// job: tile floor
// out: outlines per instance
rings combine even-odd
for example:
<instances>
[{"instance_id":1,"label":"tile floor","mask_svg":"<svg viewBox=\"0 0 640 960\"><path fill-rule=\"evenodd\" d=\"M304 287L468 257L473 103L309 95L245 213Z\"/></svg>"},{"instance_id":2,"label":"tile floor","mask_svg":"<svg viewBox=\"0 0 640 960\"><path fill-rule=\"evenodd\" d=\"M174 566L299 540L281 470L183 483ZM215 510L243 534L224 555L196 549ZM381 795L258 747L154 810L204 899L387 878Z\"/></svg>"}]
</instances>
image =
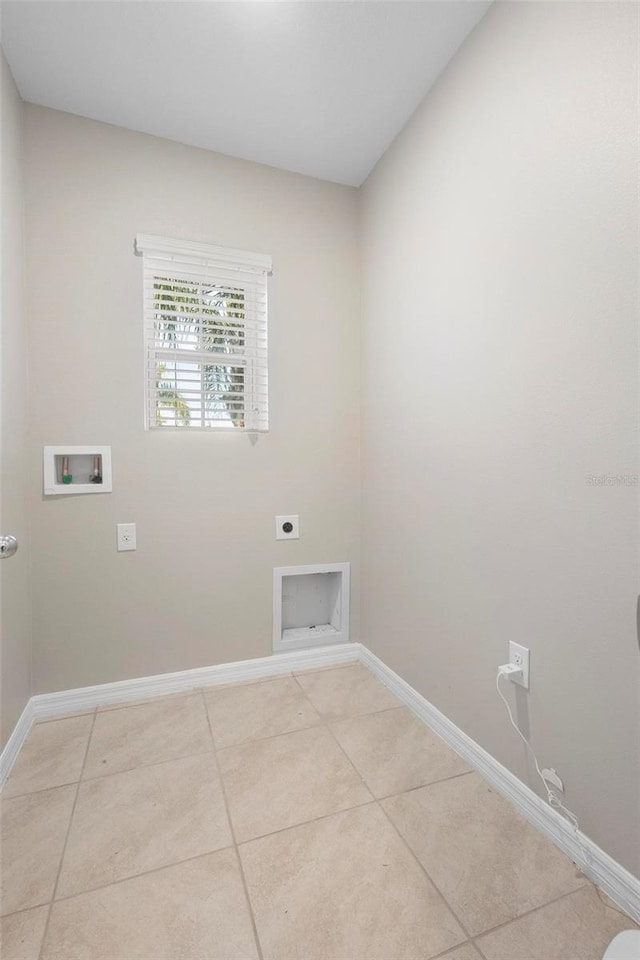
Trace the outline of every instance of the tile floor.
<instances>
[{"instance_id":1,"label":"tile floor","mask_svg":"<svg viewBox=\"0 0 640 960\"><path fill-rule=\"evenodd\" d=\"M36 724L32 729L2 794L1 960L431 960L601 960L606 944L621 930L633 927L550 842L538 834L360 664L193 692Z\"/></svg>"}]
</instances>

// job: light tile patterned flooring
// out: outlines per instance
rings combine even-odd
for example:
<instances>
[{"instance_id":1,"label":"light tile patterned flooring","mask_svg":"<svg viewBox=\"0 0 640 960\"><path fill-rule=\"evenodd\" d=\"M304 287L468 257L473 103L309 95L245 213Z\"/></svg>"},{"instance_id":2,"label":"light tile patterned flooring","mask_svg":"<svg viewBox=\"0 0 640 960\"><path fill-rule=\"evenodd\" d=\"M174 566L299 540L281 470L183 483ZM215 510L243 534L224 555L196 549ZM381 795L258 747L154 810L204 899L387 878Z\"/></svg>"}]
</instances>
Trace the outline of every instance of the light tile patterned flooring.
<instances>
[{"instance_id":1,"label":"light tile patterned flooring","mask_svg":"<svg viewBox=\"0 0 640 960\"><path fill-rule=\"evenodd\" d=\"M611 937L634 924L602 897L573 864L520 817L360 664L193 692L36 724L32 729L2 794L1 960L333 960L480 960L600 960Z\"/></svg>"}]
</instances>

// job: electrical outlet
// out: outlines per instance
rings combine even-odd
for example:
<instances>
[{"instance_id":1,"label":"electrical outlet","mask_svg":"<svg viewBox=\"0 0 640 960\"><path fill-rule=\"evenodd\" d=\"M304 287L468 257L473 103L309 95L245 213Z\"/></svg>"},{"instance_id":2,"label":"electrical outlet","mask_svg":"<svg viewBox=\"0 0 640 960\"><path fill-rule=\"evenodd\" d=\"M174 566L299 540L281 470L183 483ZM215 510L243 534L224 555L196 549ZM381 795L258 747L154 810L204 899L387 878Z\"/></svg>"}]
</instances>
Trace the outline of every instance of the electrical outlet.
<instances>
[{"instance_id":1,"label":"electrical outlet","mask_svg":"<svg viewBox=\"0 0 640 960\"><path fill-rule=\"evenodd\" d=\"M515 674L510 676L511 681L529 689L529 649L513 641L509 641L509 663L513 664L521 670L521 674Z\"/></svg>"},{"instance_id":2,"label":"electrical outlet","mask_svg":"<svg viewBox=\"0 0 640 960\"><path fill-rule=\"evenodd\" d=\"M136 551L136 523L117 523L117 551Z\"/></svg>"},{"instance_id":3,"label":"electrical outlet","mask_svg":"<svg viewBox=\"0 0 640 960\"><path fill-rule=\"evenodd\" d=\"M299 539L299 519L298 515L291 515L287 516L276 516L276 540L293 539Z\"/></svg>"}]
</instances>

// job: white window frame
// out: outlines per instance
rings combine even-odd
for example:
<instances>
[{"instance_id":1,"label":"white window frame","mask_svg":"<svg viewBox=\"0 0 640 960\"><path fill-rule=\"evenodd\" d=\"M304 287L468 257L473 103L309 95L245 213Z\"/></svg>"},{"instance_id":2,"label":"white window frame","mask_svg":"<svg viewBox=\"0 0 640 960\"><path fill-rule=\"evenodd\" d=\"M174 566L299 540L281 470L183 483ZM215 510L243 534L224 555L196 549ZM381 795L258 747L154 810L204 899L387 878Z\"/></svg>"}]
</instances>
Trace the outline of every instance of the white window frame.
<instances>
[{"instance_id":1,"label":"white window frame","mask_svg":"<svg viewBox=\"0 0 640 960\"><path fill-rule=\"evenodd\" d=\"M153 283L155 275L175 271L177 281L184 278L180 275L188 274L193 283L231 284L251 293L246 299L243 319L247 329L255 332L254 342L261 344L260 350L244 345L237 355L227 354L223 366L242 366L245 371L243 397L244 427L218 422L207 423L202 402L200 423L158 425L156 421L157 407L152 377L158 363L170 359L166 348L158 347L155 334L155 312L151 301L145 296L143 301L145 352L145 429L178 431L218 431L243 433L266 432L268 428L267 299L267 278L272 273L272 258L267 255L191 241L179 240L138 233L135 240L135 253L143 258L144 289ZM189 351L172 348L171 359L174 363L180 358L187 362L202 362L202 354L196 353L190 361ZM264 303L264 308L258 308L257 303Z\"/></svg>"}]
</instances>

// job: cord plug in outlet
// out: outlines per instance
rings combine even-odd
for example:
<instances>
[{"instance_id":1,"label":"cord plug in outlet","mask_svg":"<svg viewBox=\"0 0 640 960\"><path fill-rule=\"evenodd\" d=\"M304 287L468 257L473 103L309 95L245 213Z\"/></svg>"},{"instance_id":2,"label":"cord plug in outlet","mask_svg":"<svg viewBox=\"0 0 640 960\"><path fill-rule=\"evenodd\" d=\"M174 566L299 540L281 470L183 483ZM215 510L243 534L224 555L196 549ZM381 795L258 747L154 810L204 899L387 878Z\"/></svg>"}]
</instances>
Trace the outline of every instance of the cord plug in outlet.
<instances>
[{"instance_id":1,"label":"cord plug in outlet","mask_svg":"<svg viewBox=\"0 0 640 960\"><path fill-rule=\"evenodd\" d=\"M522 673L521 669L512 663L505 664L498 667L498 676L506 676L517 682L521 681Z\"/></svg>"}]
</instances>

